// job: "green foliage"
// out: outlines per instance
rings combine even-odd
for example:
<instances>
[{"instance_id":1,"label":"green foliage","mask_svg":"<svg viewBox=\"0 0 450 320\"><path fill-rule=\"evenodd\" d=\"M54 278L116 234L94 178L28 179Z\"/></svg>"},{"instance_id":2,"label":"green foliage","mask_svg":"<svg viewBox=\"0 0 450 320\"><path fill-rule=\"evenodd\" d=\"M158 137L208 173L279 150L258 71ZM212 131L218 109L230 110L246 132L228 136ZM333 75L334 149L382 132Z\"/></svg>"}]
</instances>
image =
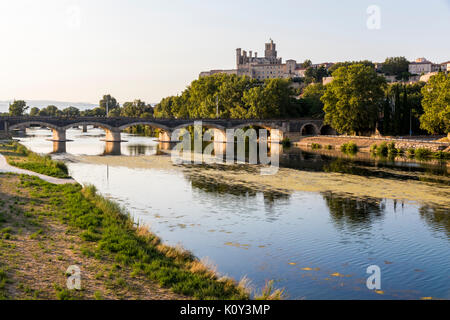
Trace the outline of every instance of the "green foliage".
<instances>
[{"instance_id":1,"label":"green foliage","mask_svg":"<svg viewBox=\"0 0 450 320\"><path fill-rule=\"evenodd\" d=\"M301 66L302 68L307 69L307 68L312 66L312 64L311 60L307 59L301 64Z\"/></svg>"},{"instance_id":2,"label":"green foliage","mask_svg":"<svg viewBox=\"0 0 450 320\"><path fill-rule=\"evenodd\" d=\"M291 87L291 81L287 79L269 79L262 83L245 76L241 76L222 74L216 74L193 81L181 95L164 98L155 108L155 117L164 118L217 118L217 109L220 118L264 118L297 117L303 116L302 103L293 97L295 93Z\"/></svg>"},{"instance_id":3,"label":"green foliage","mask_svg":"<svg viewBox=\"0 0 450 320\"><path fill-rule=\"evenodd\" d=\"M76 117L80 116L80 110L78 108L70 106L62 110L62 115L68 117Z\"/></svg>"},{"instance_id":4,"label":"green foliage","mask_svg":"<svg viewBox=\"0 0 450 320\"><path fill-rule=\"evenodd\" d=\"M68 169L64 162L60 161L52 160L50 156L41 156L35 153L30 151L22 145L16 142L15 142L8 146L10 149L8 150L9 154L7 158L8 163L13 166L32 171L46 175L59 178L69 178Z\"/></svg>"},{"instance_id":5,"label":"green foliage","mask_svg":"<svg viewBox=\"0 0 450 320\"><path fill-rule=\"evenodd\" d=\"M322 148L321 144L316 143L312 143L311 146L312 149L321 149Z\"/></svg>"},{"instance_id":6,"label":"green foliage","mask_svg":"<svg viewBox=\"0 0 450 320\"><path fill-rule=\"evenodd\" d=\"M325 92L321 99L324 104L325 118L325 123L330 125L339 132L350 134L361 134L374 129L384 98L384 88L386 84L384 77L377 75L373 68L360 64L357 64L346 67L341 67L333 73L334 80L326 86Z\"/></svg>"},{"instance_id":7,"label":"green foliage","mask_svg":"<svg viewBox=\"0 0 450 320\"><path fill-rule=\"evenodd\" d=\"M153 115L153 109L151 105L147 104L143 101L142 101L138 99L131 102L126 102L124 103L120 113L121 116L126 117L147 118L151 118Z\"/></svg>"},{"instance_id":8,"label":"green foliage","mask_svg":"<svg viewBox=\"0 0 450 320\"><path fill-rule=\"evenodd\" d=\"M9 115L14 116L20 116L24 115L25 111L29 108L26 104L26 102L22 100L14 100L12 104L9 105Z\"/></svg>"},{"instance_id":9,"label":"green foliage","mask_svg":"<svg viewBox=\"0 0 450 320\"><path fill-rule=\"evenodd\" d=\"M373 63L374 62L372 62L368 60L363 60L361 61L352 61L342 62L338 62L333 65L328 69L329 73L333 75L334 72L341 67L348 67L352 65L361 64L365 66L367 66L373 69L375 67Z\"/></svg>"},{"instance_id":10,"label":"green foliage","mask_svg":"<svg viewBox=\"0 0 450 320\"><path fill-rule=\"evenodd\" d=\"M424 148L416 148L414 152L415 158L421 159L425 159L431 157L433 153L432 152L431 150Z\"/></svg>"},{"instance_id":11,"label":"green foliage","mask_svg":"<svg viewBox=\"0 0 450 320\"><path fill-rule=\"evenodd\" d=\"M342 144L340 148L342 152L346 153L353 154L357 153L358 149L357 145L353 142L352 141Z\"/></svg>"},{"instance_id":12,"label":"green foliage","mask_svg":"<svg viewBox=\"0 0 450 320\"><path fill-rule=\"evenodd\" d=\"M327 70L324 66L320 66L319 68L315 67L308 67L305 72L305 82L308 83L322 83L323 78L328 76L329 74Z\"/></svg>"},{"instance_id":13,"label":"green foliage","mask_svg":"<svg viewBox=\"0 0 450 320\"><path fill-rule=\"evenodd\" d=\"M44 116L53 117L62 116L62 111L57 108L57 107L53 105L50 105L45 108L41 109L39 112L39 116Z\"/></svg>"},{"instance_id":14,"label":"green foliage","mask_svg":"<svg viewBox=\"0 0 450 320\"><path fill-rule=\"evenodd\" d=\"M415 133L420 133L420 127L419 118L423 111L421 102L423 97L421 91L421 90L425 84L423 81L418 83L410 84L402 84L396 83L392 84L387 87L385 100L383 104L383 122L382 131L384 135L391 134L393 135L408 134L411 129Z\"/></svg>"},{"instance_id":15,"label":"green foliage","mask_svg":"<svg viewBox=\"0 0 450 320\"><path fill-rule=\"evenodd\" d=\"M308 115L315 117L322 117L324 114L323 107L324 105L321 99L325 92L325 87L320 83L312 84L306 87L303 92L302 97L305 106L305 110Z\"/></svg>"},{"instance_id":16,"label":"green foliage","mask_svg":"<svg viewBox=\"0 0 450 320\"><path fill-rule=\"evenodd\" d=\"M370 151L374 154L378 156L385 157L389 156L390 157L394 157L399 154L403 154L403 150L399 149L397 149L394 142L386 143L388 142L382 142L381 144L377 145L376 144L372 145Z\"/></svg>"},{"instance_id":17,"label":"green foliage","mask_svg":"<svg viewBox=\"0 0 450 320\"><path fill-rule=\"evenodd\" d=\"M8 276L6 271L4 268L0 268L0 300L4 300L8 298L7 296L6 285L6 284L10 282L10 281L8 278Z\"/></svg>"},{"instance_id":18,"label":"green foliage","mask_svg":"<svg viewBox=\"0 0 450 320\"><path fill-rule=\"evenodd\" d=\"M161 244L160 240L154 235L136 227L129 215L116 203L97 195L95 187L89 186L82 190L80 185L69 184L63 185L50 184L35 177L21 176L21 187L34 190L33 196L37 198L44 198L52 205L51 209L55 217L75 230L79 230L81 237L96 244L93 255L101 257L112 257L117 263L118 268L128 266L137 272L158 283L164 287L171 288L174 292L190 296L199 299L248 299L248 294L229 281L223 281L207 272L191 272L191 264L197 261L192 255ZM72 299L76 293L55 286L56 295L60 299ZM117 285L123 285L123 281L118 278ZM100 298L100 294L95 297Z\"/></svg>"},{"instance_id":19,"label":"green foliage","mask_svg":"<svg viewBox=\"0 0 450 320\"><path fill-rule=\"evenodd\" d=\"M267 281L265 286L262 290L261 294L257 295L255 295L254 299L257 300L281 300L285 297L284 290L276 289L274 289L274 280L269 280L271 281Z\"/></svg>"},{"instance_id":20,"label":"green foliage","mask_svg":"<svg viewBox=\"0 0 450 320\"><path fill-rule=\"evenodd\" d=\"M106 113L106 106L108 106L108 109L110 113L112 110L120 108L120 106L116 99L109 94L108 95L104 95L102 99L99 102L99 107L104 110L105 115Z\"/></svg>"},{"instance_id":21,"label":"green foliage","mask_svg":"<svg viewBox=\"0 0 450 320\"><path fill-rule=\"evenodd\" d=\"M398 81L399 80L406 80L409 76L408 71L409 65L409 61L404 57L388 57L390 58L386 58L385 62L383 64L382 70L384 74L389 75L395 75Z\"/></svg>"},{"instance_id":22,"label":"green foliage","mask_svg":"<svg viewBox=\"0 0 450 320\"><path fill-rule=\"evenodd\" d=\"M36 107L34 107L30 109L30 116L38 116L40 111L40 109Z\"/></svg>"},{"instance_id":23,"label":"green foliage","mask_svg":"<svg viewBox=\"0 0 450 320\"><path fill-rule=\"evenodd\" d=\"M431 77L426 85L422 89L423 98L422 102L424 113L420 118L420 127L432 134L442 133L447 134L450 130L450 75L440 73Z\"/></svg>"}]
</instances>

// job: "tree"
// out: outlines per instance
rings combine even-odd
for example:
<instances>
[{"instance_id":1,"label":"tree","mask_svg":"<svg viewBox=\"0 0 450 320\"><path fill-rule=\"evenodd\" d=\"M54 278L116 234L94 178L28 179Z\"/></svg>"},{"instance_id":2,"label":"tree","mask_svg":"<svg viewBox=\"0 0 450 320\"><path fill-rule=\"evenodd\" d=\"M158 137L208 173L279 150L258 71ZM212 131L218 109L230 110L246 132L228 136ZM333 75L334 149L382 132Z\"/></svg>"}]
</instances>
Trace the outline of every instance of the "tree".
<instances>
[{"instance_id":1,"label":"tree","mask_svg":"<svg viewBox=\"0 0 450 320\"><path fill-rule=\"evenodd\" d=\"M93 117L98 117L105 116L106 114L106 110L100 107L96 107L96 108L84 110L80 112L81 117L82 116Z\"/></svg>"},{"instance_id":2,"label":"tree","mask_svg":"<svg viewBox=\"0 0 450 320\"><path fill-rule=\"evenodd\" d=\"M57 107L53 105L50 105L45 108L41 109L39 112L39 116L45 116L54 117L61 116L62 114L62 113Z\"/></svg>"},{"instance_id":3,"label":"tree","mask_svg":"<svg viewBox=\"0 0 450 320\"><path fill-rule=\"evenodd\" d=\"M40 109L36 107L34 107L30 109L30 116L38 116L39 114Z\"/></svg>"},{"instance_id":4,"label":"tree","mask_svg":"<svg viewBox=\"0 0 450 320\"><path fill-rule=\"evenodd\" d=\"M248 113L247 118L277 118L286 115L293 105L294 100L292 97L294 93L290 86L291 82L287 79L270 79L265 81L264 87L259 86L250 89L244 92L243 101L244 105L248 106Z\"/></svg>"},{"instance_id":5,"label":"tree","mask_svg":"<svg viewBox=\"0 0 450 320\"><path fill-rule=\"evenodd\" d=\"M62 110L62 114L67 117L75 117L80 116L80 110L78 108L70 106L71 107L66 108Z\"/></svg>"},{"instance_id":6,"label":"tree","mask_svg":"<svg viewBox=\"0 0 450 320\"><path fill-rule=\"evenodd\" d=\"M110 111L116 108L119 108L120 106L117 102L115 98L108 94L109 95L104 95L103 97L99 102L99 107L103 109L105 112L105 116L106 114L107 105L108 107L108 111Z\"/></svg>"},{"instance_id":7,"label":"tree","mask_svg":"<svg viewBox=\"0 0 450 320\"><path fill-rule=\"evenodd\" d=\"M409 61L404 57L388 57L390 58L386 58L385 62L383 63L382 70L384 74L388 75L392 75L396 76L397 80L400 80L406 78L405 80L410 77L409 76L408 70L409 66Z\"/></svg>"},{"instance_id":8,"label":"tree","mask_svg":"<svg viewBox=\"0 0 450 320\"><path fill-rule=\"evenodd\" d=\"M137 99L132 102L125 102L121 111L121 116L128 117L133 117L142 118L151 117L153 114L153 109L151 105L147 105L145 102L138 99Z\"/></svg>"},{"instance_id":9,"label":"tree","mask_svg":"<svg viewBox=\"0 0 450 320\"><path fill-rule=\"evenodd\" d=\"M440 73L431 77L426 85L422 89L423 98L422 103L424 113L420 118L420 124L421 128L433 134L437 134L442 133L447 135L450 131L450 76L443 73Z\"/></svg>"},{"instance_id":10,"label":"tree","mask_svg":"<svg viewBox=\"0 0 450 320\"><path fill-rule=\"evenodd\" d=\"M365 66L370 66L368 67L374 68L375 66L372 61L367 60L364 60L360 61L354 61L338 62L331 66L328 70L329 74L331 74L335 71L341 67L347 67L351 65L357 64L361 64Z\"/></svg>"},{"instance_id":11,"label":"tree","mask_svg":"<svg viewBox=\"0 0 450 320\"><path fill-rule=\"evenodd\" d=\"M174 116L172 112L172 109L174 104L177 97L173 96L168 97L164 98L155 106L154 114L155 112L155 117L164 118L173 118Z\"/></svg>"},{"instance_id":12,"label":"tree","mask_svg":"<svg viewBox=\"0 0 450 320\"><path fill-rule=\"evenodd\" d=\"M311 60L307 59L301 64L301 66L302 68L307 69L307 68L312 66L312 64Z\"/></svg>"},{"instance_id":13,"label":"tree","mask_svg":"<svg viewBox=\"0 0 450 320\"><path fill-rule=\"evenodd\" d=\"M361 134L374 129L384 100L384 89L386 85L386 81L384 77L378 75L372 67L361 64L353 64L346 67L339 67L333 74L334 80L326 86L325 92L321 99L324 104L325 118L325 123L330 125L339 132L350 134Z\"/></svg>"},{"instance_id":14,"label":"tree","mask_svg":"<svg viewBox=\"0 0 450 320\"><path fill-rule=\"evenodd\" d=\"M26 104L26 102L22 100L14 100L12 104L9 104L9 114L12 116L20 116L24 115L25 111L29 108Z\"/></svg>"},{"instance_id":15,"label":"tree","mask_svg":"<svg viewBox=\"0 0 450 320\"><path fill-rule=\"evenodd\" d=\"M321 98L325 92L325 86L323 86L321 82L316 84L311 84L304 89L302 96L305 106L306 110L305 111L307 116L319 117L323 116L324 112L323 111L323 103L321 100Z\"/></svg>"}]
</instances>

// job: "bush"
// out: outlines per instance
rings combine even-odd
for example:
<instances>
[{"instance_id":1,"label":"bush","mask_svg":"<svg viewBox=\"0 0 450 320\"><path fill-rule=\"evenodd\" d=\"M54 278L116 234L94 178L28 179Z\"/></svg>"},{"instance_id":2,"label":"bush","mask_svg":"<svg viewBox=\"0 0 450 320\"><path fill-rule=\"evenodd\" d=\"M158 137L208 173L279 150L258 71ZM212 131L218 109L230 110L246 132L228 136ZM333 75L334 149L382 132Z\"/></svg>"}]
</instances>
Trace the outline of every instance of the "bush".
<instances>
[{"instance_id":1,"label":"bush","mask_svg":"<svg viewBox=\"0 0 450 320\"><path fill-rule=\"evenodd\" d=\"M352 154L357 153L358 149L357 145L352 141L349 141L351 142L345 143L340 147L341 151L345 153L349 153Z\"/></svg>"},{"instance_id":2,"label":"bush","mask_svg":"<svg viewBox=\"0 0 450 320\"><path fill-rule=\"evenodd\" d=\"M432 153L429 149L423 148L417 148L414 153L415 157L421 159L430 157L432 154Z\"/></svg>"}]
</instances>

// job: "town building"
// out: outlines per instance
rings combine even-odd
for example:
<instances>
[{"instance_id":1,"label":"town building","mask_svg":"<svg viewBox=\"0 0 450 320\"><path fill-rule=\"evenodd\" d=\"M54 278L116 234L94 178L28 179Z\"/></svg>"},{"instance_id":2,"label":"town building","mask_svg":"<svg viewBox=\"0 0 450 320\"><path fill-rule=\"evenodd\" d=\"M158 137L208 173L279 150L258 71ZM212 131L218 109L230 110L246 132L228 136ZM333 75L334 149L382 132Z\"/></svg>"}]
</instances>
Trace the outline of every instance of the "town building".
<instances>
[{"instance_id":1,"label":"town building","mask_svg":"<svg viewBox=\"0 0 450 320\"><path fill-rule=\"evenodd\" d=\"M300 78L305 77L306 68L303 68L302 65L297 63L296 60L290 59L283 63L282 58L278 56L275 44L271 38L269 42L265 44L264 56L259 57L257 52L247 51L240 48L236 48L236 69L228 70L213 70L202 72L200 73L199 77L207 76L219 73L234 74L241 76L247 76L253 79L263 80L277 78ZM327 69L334 64L326 62L328 63L313 65L313 67L319 67L323 66Z\"/></svg>"},{"instance_id":2,"label":"town building","mask_svg":"<svg viewBox=\"0 0 450 320\"><path fill-rule=\"evenodd\" d=\"M417 58L415 61L410 63L408 69L409 73L413 75L419 75L442 71L448 71L445 69L443 69L443 64L436 64L429 61L425 58ZM447 68L447 66L444 67Z\"/></svg>"}]
</instances>

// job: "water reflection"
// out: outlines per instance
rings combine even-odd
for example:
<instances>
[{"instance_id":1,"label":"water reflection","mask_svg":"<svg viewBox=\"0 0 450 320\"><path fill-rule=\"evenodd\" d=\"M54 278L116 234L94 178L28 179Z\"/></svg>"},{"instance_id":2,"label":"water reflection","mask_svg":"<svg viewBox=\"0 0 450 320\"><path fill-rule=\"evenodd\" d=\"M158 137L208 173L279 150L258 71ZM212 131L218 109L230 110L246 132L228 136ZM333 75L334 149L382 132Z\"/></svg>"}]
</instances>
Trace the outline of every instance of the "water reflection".
<instances>
[{"instance_id":1,"label":"water reflection","mask_svg":"<svg viewBox=\"0 0 450 320\"><path fill-rule=\"evenodd\" d=\"M152 230L166 242L173 245L181 244L199 257L209 257L218 267L218 271L239 280L245 274L256 287L262 288L267 280L274 278L276 287L285 288L290 298L329 299L389 299L430 297L449 298L448 270L450 270L450 225L447 208L439 208L394 200L375 198L355 198L350 195L326 192L327 187L320 192L274 191L267 187L251 183L228 181L211 174L214 170L235 171L237 175L259 176L259 166L237 165L194 165L172 166L169 157L137 157L133 156L167 154L174 145L157 143L154 139L124 134L124 142L108 147L109 154L118 153L131 157L92 157L88 160L68 162L70 174L78 181L96 186L100 192L125 206L136 220L151 225ZM340 172L349 182L362 179L353 176L384 177L391 179L420 179L424 177L435 179L428 189L437 192L447 180L448 174L447 164L381 161L360 155L352 157L310 152L296 148L284 149L280 155L280 166L297 170L280 170L277 177L287 180L302 179L304 171ZM100 140L102 129L90 130L85 134L78 130L68 130L68 138L75 141L66 143L66 153L79 154L105 155L106 144ZM23 143L36 152L51 153L54 146L47 138L51 135L48 130L33 130L35 137L22 138ZM368 290L365 285L367 265L380 265L383 273L383 296ZM369 189L374 179L366 179ZM225 172L224 177L231 176L235 172ZM327 181L327 174L317 174Z\"/></svg>"},{"instance_id":2,"label":"water reflection","mask_svg":"<svg viewBox=\"0 0 450 320\"><path fill-rule=\"evenodd\" d=\"M450 240L450 220L449 209L447 208L438 207L422 206L419 211L421 216L431 227L435 231L440 231L445 233Z\"/></svg>"},{"instance_id":3,"label":"water reflection","mask_svg":"<svg viewBox=\"0 0 450 320\"><path fill-rule=\"evenodd\" d=\"M232 185L228 183L224 182L220 182L215 179L203 176L201 177L191 173L186 173L185 176L188 181L190 181L192 187L196 188L209 193L218 194L216 195L224 194L228 194L245 198L250 197L256 197L260 192L263 196L264 202L267 204L272 204L277 201L281 200L285 201L289 199L290 195L286 193L271 191L258 192L253 188L249 186L237 184Z\"/></svg>"},{"instance_id":4,"label":"water reflection","mask_svg":"<svg viewBox=\"0 0 450 320\"><path fill-rule=\"evenodd\" d=\"M354 198L348 195L347 196L337 195L329 192L322 194L326 204L329 210L330 216L333 222L338 229L343 229L347 228L352 229L358 229L362 226L366 228L370 227L375 221L383 218L385 211L385 205L382 201L382 199L368 198L360 199Z\"/></svg>"},{"instance_id":5,"label":"water reflection","mask_svg":"<svg viewBox=\"0 0 450 320\"><path fill-rule=\"evenodd\" d=\"M283 152L280 159L280 166L294 169L321 172L335 172L370 177L374 177L403 180L418 180L450 185L449 161L441 161L417 162L407 160L403 161L391 161L387 159L375 159L369 155L365 154L359 154L355 156L344 155L336 151L325 154L317 153L297 148L292 148Z\"/></svg>"}]
</instances>

